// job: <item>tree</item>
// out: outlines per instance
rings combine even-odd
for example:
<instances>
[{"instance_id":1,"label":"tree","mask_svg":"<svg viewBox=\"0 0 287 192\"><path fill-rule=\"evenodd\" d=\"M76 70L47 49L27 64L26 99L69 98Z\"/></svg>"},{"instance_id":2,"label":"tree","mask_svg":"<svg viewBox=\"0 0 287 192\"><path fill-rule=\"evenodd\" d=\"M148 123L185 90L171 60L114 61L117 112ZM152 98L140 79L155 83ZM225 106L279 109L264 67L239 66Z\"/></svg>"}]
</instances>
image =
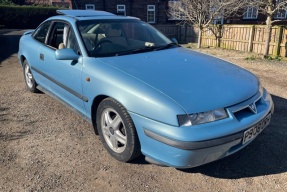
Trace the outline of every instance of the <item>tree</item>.
<instances>
[{"instance_id":1,"label":"tree","mask_svg":"<svg viewBox=\"0 0 287 192\"><path fill-rule=\"evenodd\" d=\"M275 22L282 21L277 19L278 17L287 19L286 17L287 13L287 0L253 0L249 2L249 6L256 7L260 13L266 16L266 24L265 43L263 56L265 57L268 55L269 51L269 42L270 44L272 26ZM274 20L271 19L275 18L274 19Z\"/></svg>"},{"instance_id":2,"label":"tree","mask_svg":"<svg viewBox=\"0 0 287 192\"><path fill-rule=\"evenodd\" d=\"M168 13L171 18L180 19L185 23L193 25L199 28L199 32L198 43L197 47L199 48L201 45L201 40L202 32L204 28L208 28L212 29L213 21L220 20L226 17L229 17L238 13L238 10L243 8L246 4L246 0L180 0L176 1L169 1L169 8ZM216 35L216 39L217 37L216 33L212 30L212 32Z\"/></svg>"}]
</instances>

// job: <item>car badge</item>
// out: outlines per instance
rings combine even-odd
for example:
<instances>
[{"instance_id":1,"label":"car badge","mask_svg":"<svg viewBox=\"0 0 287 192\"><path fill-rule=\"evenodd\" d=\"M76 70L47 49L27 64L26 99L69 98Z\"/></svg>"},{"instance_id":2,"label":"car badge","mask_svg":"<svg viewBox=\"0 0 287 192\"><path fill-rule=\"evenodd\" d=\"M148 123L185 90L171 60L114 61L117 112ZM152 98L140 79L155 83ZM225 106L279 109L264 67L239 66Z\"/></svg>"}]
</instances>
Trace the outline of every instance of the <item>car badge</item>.
<instances>
[{"instance_id":1,"label":"car badge","mask_svg":"<svg viewBox=\"0 0 287 192\"><path fill-rule=\"evenodd\" d=\"M257 113L257 109L255 103L253 103L248 106L251 111L256 114Z\"/></svg>"}]
</instances>

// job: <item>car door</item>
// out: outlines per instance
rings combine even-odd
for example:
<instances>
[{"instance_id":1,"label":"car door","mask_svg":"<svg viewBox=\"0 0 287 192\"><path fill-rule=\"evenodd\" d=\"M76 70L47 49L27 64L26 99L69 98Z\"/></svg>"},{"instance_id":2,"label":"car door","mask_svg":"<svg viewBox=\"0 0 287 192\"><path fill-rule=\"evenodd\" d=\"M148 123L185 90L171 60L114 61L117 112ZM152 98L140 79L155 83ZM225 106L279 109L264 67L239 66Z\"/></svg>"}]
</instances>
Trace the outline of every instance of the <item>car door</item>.
<instances>
[{"instance_id":1,"label":"car door","mask_svg":"<svg viewBox=\"0 0 287 192\"><path fill-rule=\"evenodd\" d=\"M39 73L39 72L43 71L42 66L43 68L43 65L39 63L40 58L39 57L39 49L42 47L46 46L46 41L47 35L51 25L51 21L50 20L41 24L35 31L32 36L32 39L30 44L28 43L24 46L26 46L26 50L28 50L28 54L26 54L26 58L31 66L32 72L37 84L47 89L49 83L45 77Z\"/></svg>"},{"instance_id":2,"label":"car door","mask_svg":"<svg viewBox=\"0 0 287 192\"><path fill-rule=\"evenodd\" d=\"M48 39L47 40L47 46L39 48L39 54L41 69L43 69L42 74L44 76L49 80L49 91L71 106L76 109L83 114L85 114L84 101L85 103L86 98L82 96L82 84L81 80L82 72L82 63L78 62L81 60L81 53L73 28L69 24L65 22L58 21L53 23L53 25L50 30ZM79 60L57 60L55 57L55 53L57 49L69 49L67 48L73 49L79 56Z\"/></svg>"}]
</instances>

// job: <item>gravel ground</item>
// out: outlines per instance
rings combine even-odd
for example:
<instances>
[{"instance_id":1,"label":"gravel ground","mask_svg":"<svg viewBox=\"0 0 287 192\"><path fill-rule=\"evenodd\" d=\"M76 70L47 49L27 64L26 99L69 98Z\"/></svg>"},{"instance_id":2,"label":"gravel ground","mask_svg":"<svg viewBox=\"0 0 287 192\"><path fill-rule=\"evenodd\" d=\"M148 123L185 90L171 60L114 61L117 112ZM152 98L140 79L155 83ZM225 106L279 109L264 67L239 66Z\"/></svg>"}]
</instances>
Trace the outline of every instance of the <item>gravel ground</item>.
<instances>
[{"instance_id":1,"label":"gravel ground","mask_svg":"<svg viewBox=\"0 0 287 192\"><path fill-rule=\"evenodd\" d=\"M33 94L25 90L22 71L17 59L18 40L22 31L5 31L0 37L0 139L0 191L133 191L243 191L287 191L287 138L287 61L268 61L256 58L255 60L245 60L255 55L240 52L209 48L197 50L225 59L243 67L255 73L273 96L276 108L270 125L249 146L237 153L221 160L194 169L179 170L168 167L161 167L146 163L143 156L131 163L127 164L116 161L105 151L98 137L94 133L91 125L45 94Z\"/></svg>"}]
</instances>

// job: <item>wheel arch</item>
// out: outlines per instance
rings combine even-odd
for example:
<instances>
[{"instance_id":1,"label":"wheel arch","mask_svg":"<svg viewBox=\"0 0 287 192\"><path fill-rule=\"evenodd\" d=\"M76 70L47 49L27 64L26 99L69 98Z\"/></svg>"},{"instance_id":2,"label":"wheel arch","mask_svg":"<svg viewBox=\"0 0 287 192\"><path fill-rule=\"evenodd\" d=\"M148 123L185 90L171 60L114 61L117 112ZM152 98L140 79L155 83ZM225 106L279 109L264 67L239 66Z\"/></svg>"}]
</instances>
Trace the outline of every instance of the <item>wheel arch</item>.
<instances>
[{"instance_id":1,"label":"wheel arch","mask_svg":"<svg viewBox=\"0 0 287 192\"><path fill-rule=\"evenodd\" d=\"M26 59L27 58L23 55L21 55L20 58L20 63L23 68L23 64Z\"/></svg>"},{"instance_id":2,"label":"wheel arch","mask_svg":"<svg viewBox=\"0 0 287 192\"><path fill-rule=\"evenodd\" d=\"M99 95L97 96L96 96L93 100L91 108L91 114L92 124L96 135L99 135L97 127L96 119L96 115L98 107L101 102L102 101L110 96L104 95Z\"/></svg>"}]
</instances>

